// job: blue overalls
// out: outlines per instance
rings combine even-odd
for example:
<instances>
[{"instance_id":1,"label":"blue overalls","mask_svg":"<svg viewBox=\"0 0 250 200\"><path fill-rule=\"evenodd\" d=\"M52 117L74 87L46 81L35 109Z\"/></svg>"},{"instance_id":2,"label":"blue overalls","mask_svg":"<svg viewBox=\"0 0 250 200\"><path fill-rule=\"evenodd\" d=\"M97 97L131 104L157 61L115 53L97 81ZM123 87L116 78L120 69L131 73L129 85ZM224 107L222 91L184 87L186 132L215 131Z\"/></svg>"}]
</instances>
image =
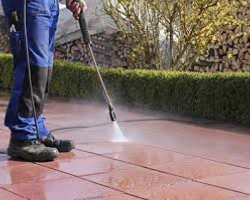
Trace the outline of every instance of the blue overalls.
<instances>
[{"instance_id":1,"label":"blue overalls","mask_svg":"<svg viewBox=\"0 0 250 200\"><path fill-rule=\"evenodd\" d=\"M44 124L45 119L42 115L46 97L48 93L49 82L51 78L54 54L55 41L55 33L58 20L59 10L58 0L27 0L27 26L30 62L36 112L37 112L40 138L45 136L49 133ZM30 92L27 71L23 31L23 6L24 0L2 0L3 9L9 26L12 30L10 34L10 44L13 56L14 56L14 69L13 74L14 76L11 97L7 110L5 118L5 124L11 131L12 137L21 140L33 140L37 139ZM10 18L12 11L16 11L18 15L18 23L15 27L14 31L11 27L11 22Z\"/></svg>"}]
</instances>

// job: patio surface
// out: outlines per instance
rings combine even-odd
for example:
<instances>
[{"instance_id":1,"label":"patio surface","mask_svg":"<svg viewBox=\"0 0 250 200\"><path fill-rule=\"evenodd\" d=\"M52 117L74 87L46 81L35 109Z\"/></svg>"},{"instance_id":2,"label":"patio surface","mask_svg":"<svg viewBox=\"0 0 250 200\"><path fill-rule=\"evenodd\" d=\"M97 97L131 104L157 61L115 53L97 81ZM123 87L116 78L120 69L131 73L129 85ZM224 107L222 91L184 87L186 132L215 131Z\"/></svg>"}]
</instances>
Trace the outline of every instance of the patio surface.
<instances>
[{"instance_id":1,"label":"patio surface","mask_svg":"<svg viewBox=\"0 0 250 200\"><path fill-rule=\"evenodd\" d=\"M112 142L116 131L110 121L105 105L92 103L57 100L53 99L48 101L45 111L47 119L47 126L51 129L75 125L90 126L85 128L60 131L53 134L57 137L74 139L77 144L77 149L69 153L61 154L59 158L52 162L44 163L31 163L11 160L5 153L9 138L9 130L3 125L4 115L8 101L8 97L0 93L0 200L20 200L24 199L41 200L136 200L144 199L161 200L250 200L250 140L249 129L226 124L217 124L180 117L153 113L135 109L117 108L117 114L121 129L129 140L125 143L118 143Z\"/></svg>"}]
</instances>

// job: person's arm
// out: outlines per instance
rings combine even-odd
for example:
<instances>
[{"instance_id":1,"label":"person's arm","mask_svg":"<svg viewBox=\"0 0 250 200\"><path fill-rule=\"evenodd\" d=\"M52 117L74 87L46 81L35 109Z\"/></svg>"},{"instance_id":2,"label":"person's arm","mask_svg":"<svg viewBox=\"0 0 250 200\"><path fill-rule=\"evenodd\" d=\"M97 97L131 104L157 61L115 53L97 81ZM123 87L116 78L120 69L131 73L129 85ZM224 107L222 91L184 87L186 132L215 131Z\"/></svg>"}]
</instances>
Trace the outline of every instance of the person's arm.
<instances>
[{"instance_id":1,"label":"person's arm","mask_svg":"<svg viewBox=\"0 0 250 200\"><path fill-rule=\"evenodd\" d=\"M79 3L74 1L75 0L66 0L66 5L68 9L72 12L75 19L77 20L79 17L79 15L82 9L84 12L87 8L87 6L85 2L86 1L80 0L80 2Z\"/></svg>"}]
</instances>

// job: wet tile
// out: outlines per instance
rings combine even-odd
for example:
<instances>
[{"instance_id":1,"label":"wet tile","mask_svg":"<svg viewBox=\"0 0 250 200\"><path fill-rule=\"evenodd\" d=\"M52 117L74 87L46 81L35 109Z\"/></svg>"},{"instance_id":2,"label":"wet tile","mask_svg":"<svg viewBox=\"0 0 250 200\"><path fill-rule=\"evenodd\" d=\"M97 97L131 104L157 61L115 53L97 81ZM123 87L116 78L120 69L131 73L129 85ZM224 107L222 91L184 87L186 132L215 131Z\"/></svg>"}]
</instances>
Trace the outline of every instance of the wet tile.
<instances>
[{"instance_id":1,"label":"wet tile","mask_svg":"<svg viewBox=\"0 0 250 200\"><path fill-rule=\"evenodd\" d=\"M77 150L74 150L70 152L60 153L58 157L53 161L45 163L43 162L39 163L40 165L44 166L54 169L58 170L61 165L59 164L61 163L70 163L74 161L75 160L84 160L90 157L95 156L95 155L81 151Z\"/></svg>"},{"instance_id":2,"label":"wet tile","mask_svg":"<svg viewBox=\"0 0 250 200\"><path fill-rule=\"evenodd\" d=\"M49 123L47 123L45 124L48 130L51 131L52 131L56 129L60 128L62 127L55 124Z\"/></svg>"},{"instance_id":3,"label":"wet tile","mask_svg":"<svg viewBox=\"0 0 250 200\"><path fill-rule=\"evenodd\" d=\"M0 168L5 167L10 167L18 165L27 164L27 162L14 160L12 159L8 156L4 154L0 154Z\"/></svg>"},{"instance_id":4,"label":"wet tile","mask_svg":"<svg viewBox=\"0 0 250 200\"><path fill-rule=\"evenodd\" d=\"M3 124L0 123L0 129L6 133L9 133L9 129L2 123ZM2 119L0 116L0 122L2 121L3 123L4 119L4 116ZM1 111L0 110L0 112L1 112Z\"/></svg>"},{"instance_id":5,"label":"wet tile","mask_svg":"<svg viewBox=\"0 0 250 200\"><path fill-rule=\"evenodd\" d=\"M223 162L234 165L243 167L250 168L250 149L241 147L240 149L240 143L239 145L233 144L235 142L232 142L230 147L225 148L225 150L220 150L220 148L217 152L216 150L212 150L209 152L203 153L201 156L205 158L208 158L217 161ZM244 146L243 143L242 146ZM231 149L232 147L233 149L233 150Z\"/></svg>"},{"instance_id":6,"label":"wet tile","mask_svg":"<svg viewBox=\"0 0 250 200\"><path fill-rule=\"evenodd\" d=\"M235 174L229 175L216 177L204 179L201 180L202 182L214 185L241 192L246 193L250 195L250 172L245 173Z\"/></svg>"},{"instance_id":7,"label":"wet tile","mask_svg":"<svg viewBox=\"0 0 250 200\"><path fill-rule=\"evenodd\" d=\"M110 187L115 188L130 194L143 198L155 200L207 200L249 200L250 196L237 193L204 184L197 183L192 181L168 175L160 174L156 172L142 170L138 171L134 170L125 170L121 171L118 171L114 173L110 173L101 175L90 176L84 177L92 181L106 185Z\"/></svg>"},{"instance_id":8,"label":"wet tile","mask_svg":"<svg viewBox=\"0 0 250 200\"><path fill-rule=\"evenodd\" d=\"M137 198L129 195L121 194L123 195L108 196L107 197L92 199L95 200L139 200L142 198Z\"/></svg>"},{"instance_id":9,"label":"wet tile","mask_svg":"<svg viewBox=\"0 0 250 200\"><path fill-rule=\"evenodd\" d=\"M8 132L3 130L0 130L0 148L2 149L3 148L7 148L8 144L9 144L9 140L10 136Z\"/></svg>"},{"instance_id":10,"label":"wet tile","mask_svg":"<svg viewBox=\"0 0 250 200\"><path fill-rule=\"evenodd\" d=\"M233 190L249 192L249 173L237 174L241 172L238 168L193 158L187 159L191 154L197 156L246 167L250 167L250 136L241 134L237 128L232 131L225 131L220 127L213 129L210 125L206 127L190 124L160 120L156 121L139 121L119 124L131 143L110 143L116 133L109 119L106 105L74 102L66 102L56 99L49 102L46 106L45 113L47 117L48 127L52 129L63 126L82 125L90 126L103 123L110 123L102 126L56 132L55 137L75 140L79 149L107 156L138 165L158 169L167 173L177 174L192 179L196 179ZM52 168L61 170L79 176L83 176L89 179L148 199L161 200L249 200L249 197L204 184L191 182L184 178L180 178L140 167L131 166L127 164L80 151L74 151L70 153L61 154L56 161L49 163L39 163L39 165L46 165ZM122 199L131 198L124 194L104 192L98 192L100 186L93 185L74 178L66 179L60 176L60 172L52 173L49 169L33 168L27 163L12 161L6 156L0 156L0 181L5 182L5 186L23 194L28 198L36 200L59 199ZM130 119L134 120L152 118L150 114L141 114L134 110L118 110L119 120ZM5 110L0 110L0 150L8 146L9 131L3 124ZM167 151L152 149L145 145L157 146ZM66 192L69 187L69 194ZM0 199L6 199L1 197L0 190ZM182 153L173 153L173 151Z\"/></svg>"},{"instance_id":11,"label":"wet tile","mask_svg":"<svg viewBox=\"0 0 250 200\"><path fill-rule=\"evenodd\" d=\"M159 187L169 187L174 184L182 182L186 182L189 180L173 176L164 174L138 167L137 168L133 167L134 168L129 168L125 170L115 170L111 173L108 173L100 175L85 176L84 178L107 186L113 188L123 191L127 193L135 195L140 197L147 198L151 197L151 193Z\"/></svg>"},{"instance_id":12,"label":"wet tile","mask_svg":"<svg viewBox=\"0 0 250 200\"><path fill-rule=\"evenodd\" d=\"M207 160L196 158L187 158L185 159L177 160L173 162L166 163L162 165L154 165L150 167L164 172L173 174L187 178L196 180L211 177L221 176L231 174L250 171L250 170L244 169L245 168L236 167Z\"/></svg>"},{"instance_id":13,"label":"wet tile","mask_svg":"<svg viewBox=\"0 0 250 200\"><path fill-rule=\"evenodd\" d=\"M23 198L17 195L12 193L0 188L0 199L3 200L24 200L27 198Z\"/></svg>"},{"instance_id":14,"label":"wet tile","mask_svg":"<svg viewBox=\"0 0 250 200\"><path fill-rule=\"evenodd\" d=\"M64 159L70 160L82 158L85 158L94 156L94 155L89 153L77 150L73 150L70 152L60 153L58 157L57 157L55 162L59 160L66 160Z\"/></svg>"},{"instance_id":15,"label":"wet tile","mask_svg":"<svg viewBox=\"0 0 250 200\"><path fill-rule=\"evenodd\" d=\"M2 129L0 129L0 135L9 136L10 135L8 130Z\"/></svg>"},{"instance_id":16,"label":"wet tile","mask_svg":"<svg viewBox=\"0 0 250 200\"><path fill-rule=\"evenodd\" d=\"M123 130L129 135L130 140L139 143L147 144L155 146L169 150L183 153L183 154L199 156L221 162L226 162L230 164L237 165L244 167L250 167L250 138L249 134L241 134L236 131L233 132L225 131L218 129L200 127L197 125L188 124L165 121L152 121L146 123L142 122L138 122L130 124L126 124L122 125Z\"/></svg>"},{"instance_id":17,"label":"wet tile","mask_svg":"<svg viewBox=\"0 0 250 200\"><path fill-rule=\"evenodd\" d=\"M94 143L109 142L116 140L119 133L117 128L114 124L109 121L104 124L99 126L97 125L96 127L94 124L93 128L90 124L89 128L75 129L69 130L65 132L66 131L58 132L57 135L61 138L69 138L73 140L78 144Z\"/></svg>"},{"instance_id":18,"label":"wet tile","mask_svg":"<svg viewBox=\"0 0 250 200\"><path fill-rule=\"evenodd\" d=\"M48 101L48 103L46 104L44 112L47 117L48 121L54 124L62 126L83 125L83 121L85 126L86 125L94 124L97 122L101 123L110 121L108 112L106 114L107 108L107 107L97 103L96 104L88 102L84 102L78 103L75 101L64 102L54 101L55 102ZM84 114L88 112L88 115ZM60 111L64 111L63 113Z\"/></svg>"},{"instance_id":19,"label":"wet tile","mask_svg":"<svg viewBox=\"0 0 250 200\"><path fill-rule=\"evenodd\" d=\"M48 180L58 179L67 177L71 177L69 175L50 169L34 164L30 163L24 163L26 164L14 165L10 166L0 167L0 178L1 176L0 182L0 186L13 185L19 184L22 183L31 183L42 182Z\"/></svg>"},{"instance_id":20,"label":"wet tile","mask_svg":"<svg viewBox=\"0 0 250 200\"><path fill-rule=\"evenodd\" d=\"M58 160L53 162L47 163L41 163L41 165L46 166L50 168L54 168L67 173L77 176L106 173L118 169L124 169L130 166L130 165L117 161L99 156L90 156L92 157L88 157L80 159L68 159Z\"/></svg>"},{"instance_id":21,"label":"wet tile","mask_svg":"<svg viewBox=\"0 0 250 200\"><path fill-rule=\"evenodd\" d=\"M143 145L132 143L122 143L102 142L104 143L98 142L100 143L92 143L78 144L77 147L79 149L85 151L103 155L106 154L118 153L119 152L128 151L132 149L133 149L136 151L141 151L146 147Z\"/></svg>"},{"instance_id":22,"label":"wet tile","mask_svg":"<svg viewBox=\"0 0 250 200\"><path fill-rule=\"evenodd\" d=\"M185 156L181 154L176 153L159 149L153 148L146 146L140 149L133 148L133 146L132 145L128 151L125 151L106 155L108 157L127 162L138 165L150 167L151 165L155 165L159 164L168 163L174 162L182 159L189 158L189 156Z\"/></svg>"},{"instance_id":23,"label":"wet tile","mask_svg":"<svg viewBox=\"0 0 250 200\"><path fill-rule=\"evenodd\" d=\"M117 195L121 193L108 188L92 183L76 178L65 178L67 179L48 180L41 182L31 183L26 183L15 185L4 187L9 190L19 194L29 199L34 200L67 200L86 199L90 199L101 198L107 196Z\"/></svg>"},{"instance_id":24,"label":"wet tile","mask_svg":"<svg viewBox=\"0 0 250 200\"><path fill-rule=\"evenodd\" d=\"M109 141L108 137L109 138L111 138L112 133L111 133L107 131L104 132L100 130L84 129L81 129L77 130L73 130L61 131L57 133L56 132L56 137L60 139L70 139L74 141L77 145L83 143L97 143Z\"/></svg>"},{"instance_id":25,"label":"wet tile","mask_svg":"<svg viewBox=\"0 0 250 200\"><path fill-rule=\"evenodd\" d=\"M5 132L8 133L9 133L9 129L4 125L5 115L5 110L3 111L4 110L0 110L0 130Z\"/></svg>"},{"instance_id":26,"label":"wet tile","mask_svg":"<svg viewBox=\"0 0 250 200\"><path fill-rule=\"evenodd\" d=\"M149 192L149 199L166 200L220 200L250 200L250 196L227 190L211 186L193 182L187 182L185 183L178 183L169 187L163 186L165 185L160 185Z\"/></svg>"}]
</instances>

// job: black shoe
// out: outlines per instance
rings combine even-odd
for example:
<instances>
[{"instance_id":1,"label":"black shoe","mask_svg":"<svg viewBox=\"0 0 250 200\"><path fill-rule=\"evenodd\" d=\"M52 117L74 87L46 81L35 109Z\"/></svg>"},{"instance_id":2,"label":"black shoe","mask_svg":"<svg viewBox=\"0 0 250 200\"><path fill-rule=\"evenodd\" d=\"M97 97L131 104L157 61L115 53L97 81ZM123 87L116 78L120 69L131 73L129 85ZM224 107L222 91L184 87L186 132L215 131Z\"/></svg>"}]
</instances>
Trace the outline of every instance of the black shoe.
<instances>
[{"instance_id":1,"label":"black shoe","mask_svg":"<svg viewBox=\"0 0 250 200\"><path fill-rule=\"evenodd\" d=\"M48 134L48 136L44 139L41 140L41 141L44 145L48 147L52 147L57 148L59 152L68 152L75 148L75 143L71 140L63 140L55 139L55 138L52 134Z\"/></svg>"},{"instance_id":2,"label":"black shoe","mask_svg":"<svg viewBox=\"0 0 250 200\"><path fill-rule=\"evenodd\" d=\"M33 162L40 162L51 161L55 159L59 154L58 150L55 148L51 148L47 147L38 140L27 140L23 141L12 138L10 140L9 146L7 150L8 155L13 158L25 160Z\"/></svg>"}]
</instances>

